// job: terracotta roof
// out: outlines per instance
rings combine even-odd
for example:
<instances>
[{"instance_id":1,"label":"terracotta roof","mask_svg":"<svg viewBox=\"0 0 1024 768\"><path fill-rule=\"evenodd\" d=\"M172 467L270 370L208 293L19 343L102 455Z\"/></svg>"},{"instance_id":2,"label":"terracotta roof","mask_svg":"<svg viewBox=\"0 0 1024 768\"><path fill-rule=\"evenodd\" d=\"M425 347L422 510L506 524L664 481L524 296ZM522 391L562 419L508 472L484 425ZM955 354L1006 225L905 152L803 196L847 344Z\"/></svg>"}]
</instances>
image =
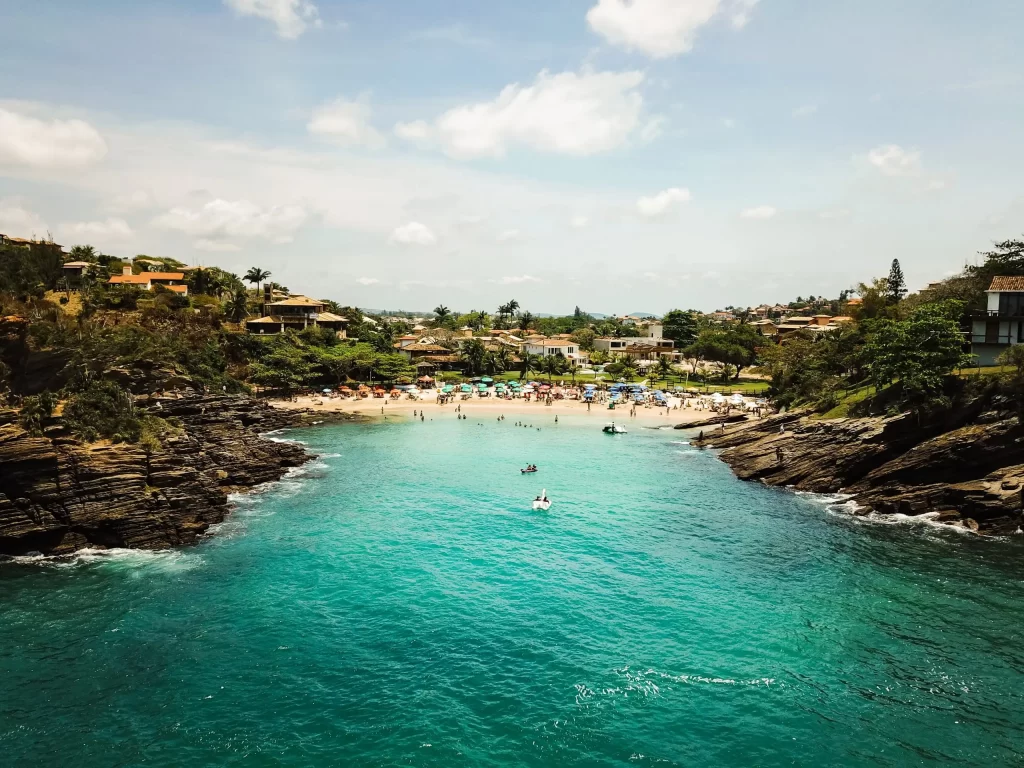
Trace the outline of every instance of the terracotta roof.
<instances>
[{"instance_id":1,"label":"terracotta roof","mask_svg":"<svg viewBox=\"0 0 1024 768\"><path fill-rule=\"evenodd\" d=\"M289 298L271 303L267 306L306 306L310 307L315 306L324 306L324 302L316 300L303 296L291 296Z\"/></svg>"},{"instance_id":2,"label":"terracotta roof","mask_svg":"<svg viewBox=\"0 0 1024 768\"><path fill-rule=\"evenodd\" d=\"M988 291L1024 292L1024 276L995 276Z\"/></svg>"},{"instance_id":3,"label":"terracotta roof","mask_svg":"<svg viewBox=\"0 0 1024 768\"><path fill-rule=\"evenodd\" d=\"M347 318L328 312L322 312L317 315L317 322L348 322Z\"/></svg>"},{"instance_id":4,"label":"terracotta roof","mask_svg":"<svg viewBox=\"0 0 1024 768\"><path fill-rule=\"evenodd\" d=\"M256 319L246 320L246 324L272 324L279 325L281 322L281 320L270 316L260 318Z\"/></svg>"},{"instance_id":5,"label":"terracotta roof","mask_svg":"<svg viewBox=\"0 0 1024 768\"><path fill-rule=\"evenodd\" d=\"M108 284L121 284L146 285L149 283L149 279L141 275L115 275L108 280Z\"/></svg>"},{"instance_id":6,"label":"terracotta roof","mask_svg":"<svg viewBox=\"0 0 1024 768\"><path fill-rule=\"evenodd\" d=\"M414 352L439 352L448 353L452 351L447 348L436 344L415 344L400 348L404 351Z\"/></svg>"},{"instance_id":7,"label":"terracotta roof","mask_svg":"<svg viewBox=\"0 0 1024 768\"><path fill-rule=\"evenodd\" d=\"M184 278L184 274L180 272L144 272L139 276L147 278L150 280L181 280Z\"/></svg>"},{"instance_id":8,"label":"terracotta roof","mask_svg":"<svg viewBox=\"0 0 1024 768\"><path fill-rule=\"evenodd\" d=\"M188 292L188 287L184 285L172 285L168 286L160 286L163 288L172 292L184 294Z\"/></svg>"},{"instance_id":9,"label":"terracotta roof","mask_svg":"<svg viewBox=\"0 0 1024 768\"><path fill-rule=\"evenodd\" d=\"M555 347L560 347L572 345L576 344L569 339L544 339L546 340L530 341L526 342L528 346Z\"/></svg>"},{"instance_id":10,"label":"terracotta roof","mask_svg":"<svg viewBox=\"0 0 1024 768\"><path fill-rule=\"evenodd\" d=\"M92 264L87 262L77 261L73 261L69 262L65 262L63 265L64 268L80 268L84 269L92 266Z\"/></svg>"}]
</instances>

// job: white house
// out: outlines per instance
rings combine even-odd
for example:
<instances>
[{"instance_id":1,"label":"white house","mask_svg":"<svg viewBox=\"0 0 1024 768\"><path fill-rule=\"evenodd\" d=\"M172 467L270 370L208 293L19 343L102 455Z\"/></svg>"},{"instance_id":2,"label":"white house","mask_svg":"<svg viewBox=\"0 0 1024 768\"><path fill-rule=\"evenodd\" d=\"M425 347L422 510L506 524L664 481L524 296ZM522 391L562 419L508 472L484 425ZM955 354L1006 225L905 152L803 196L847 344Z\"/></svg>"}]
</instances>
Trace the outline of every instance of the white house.
<instances>
[{"instance_id":1,"label":"white house","mask_svg":"<svg viewBox=\"0 0 1024 768\"><path fill-rule=\"evenodd\" d=\"M1024 343L1024 277L1016 276L996 276L993 280L987 292L987 309L973 314L971 331L972 353L980 365L995 365L1000 354L1010 346Z\"/></svg>"},{"instance_id":2,"label":"white house","mask_svg":"<svg viewBox=\"0 0 1024 768\"><path fill-rule=\"evenodd\" d=\"M522 351L531 354L545 356L562 356L577 366L584 366L589 364L589 355L580 349L576 343L568 339L536 339L523 341Z\"/></svg>"}]
</instances>

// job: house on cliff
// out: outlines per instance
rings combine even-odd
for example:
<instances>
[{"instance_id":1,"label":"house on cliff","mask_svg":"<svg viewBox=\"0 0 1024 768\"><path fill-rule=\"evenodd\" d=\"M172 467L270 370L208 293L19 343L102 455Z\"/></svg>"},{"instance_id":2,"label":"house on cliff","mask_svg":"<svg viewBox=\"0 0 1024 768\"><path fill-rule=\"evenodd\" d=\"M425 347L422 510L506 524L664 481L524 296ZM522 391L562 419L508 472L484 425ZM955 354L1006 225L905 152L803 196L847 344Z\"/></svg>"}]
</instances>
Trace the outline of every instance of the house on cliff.
<instances>
[{"instance_id":1,"label":"house on cliff","mask_svg":"<svg viewBox=\"0 0 1024 768\"><path fill-rule=\"evenodd\" d=\"M995 276L987 292L987 309L973 312L971 320L972 327L971 332L972 352L979 365L996 365L999 356L1010 346L1024 343L1024 276Z\"/></svg>"},{"instance_id":2,"label":"house on cliff","mask_svg":"<svg viewBox=\"0 0 1024 768\"><path fill-rule=\"evenodd\" d=\"M143 272L137 275L133 274L132 267L124 265L122 274L111 277L106 283L111 286L132 286L148 291L152 291L158 285L180 295L187 295L188 289L183 272Z\"/></svg>"}]
</instances>

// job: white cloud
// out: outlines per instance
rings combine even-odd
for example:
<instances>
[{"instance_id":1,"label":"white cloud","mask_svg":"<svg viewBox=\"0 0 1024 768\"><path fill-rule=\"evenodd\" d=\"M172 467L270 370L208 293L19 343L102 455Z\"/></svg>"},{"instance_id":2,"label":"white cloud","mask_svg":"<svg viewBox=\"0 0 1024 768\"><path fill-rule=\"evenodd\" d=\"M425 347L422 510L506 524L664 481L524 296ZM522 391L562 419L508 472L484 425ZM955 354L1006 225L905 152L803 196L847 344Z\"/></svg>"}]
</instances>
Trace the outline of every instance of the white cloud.
<instances>
[{"instance_id":1,"label":"white cloud","mask_svg":"<svg viewBox=\"0 0 1024 768\"><path fill-rule=\"evenodd\" d=\"M107 154L107 145L103 138L93 126L81 120L44 120L0 108L0 166L7 165L59 170L81 168L94 164Z\"/></svg>"},{"instance_id":2,"label":"white cloud","mask_svg":"<svg viewBox=\"0 0 1024 768\"><path fill-rule=\"evenodd\" d=\"M754 7L758 4L759 0L734 0L732 7L730 20L734 28L740 29L744 27L749 23Z\"/></svg>"},{"instance_id":3,"label":"white cloud","mask_svg":"<svg viewBox=\"0 0 1024 768\"><path fill-rule=\"evenodd\" d=\"M473 33L471 29L464 24L459 23L446 26L441 26L424 29L412 34L413 39L431 42L447 43L470 48L484 48L492 44L489 40Z\"/></svg>"},{"instance_id":4,"label":"white cloud","mask_svg":"<svg viewBox=\"0 0 1024 768\"><path fill-rule=\"evenodd\" d=\"M849 215L849 211L845 209L839 209L837 210L829 210L823 211L818 214L819 219L826 220L831 220L847 218Z\"/></svg>"},{"instance_id":5,"label":"white cloud","mask_svg":"<svg viewBox=\"0 0 1024 768\"><path fill-rule=\"evenodd\" d=\"M551 74L543 70L531 85L512 84L504 88L494 100L459 106L439 116L432 127L421 121L396 125L396 132L404 137L422 140L432 136L450 156L462 158L501 157L513 146L523 146L545 152L584 156L610 151L624 144L641 126L643 98L638 89L645 79L642 71L566 73Z\"/></svg>"},{"instance_id":6,"label":"white cloud","mask_svg":"<svg viewBox=\"0 0 1024 768\"><path fill-rule=\"evenodd\" d=\"M433 138L433 130L429 123L423 120L417 120L408 123L400 122L395 125L394 130L394 134L401 139L415 143L427 143Z\"/></svg>"},{"instance_id":7,"label":"white cloud","mask_svg":"<svg viewBox=\"0 0 1024 768\"><path fill-rule=\"evenodd\" d=\"M101 221L86 221L62 224L60 228L61 233L84 239L94 238L113 239L127 238L133 236L133 231L126 221L121 218L112 217Z\"/></svg>"},{"instance_id":8,"label":"white cloud","mask_svg":"<svg viewBox=\"0 0 1024 768\"><path fill-rule=\"evenodd\" d=\"M581 229L586 228L589 224L589 220L587 216L579 215L572 218L570 222L571 227L575 229Z\"/></svg>"},{"instance_id":9,"label":"white cloud","mask_svg":"<svg viewBox=\"0 0 1024 768\"><path fill-rule=\"evenodd\" d=\"M499 282L505 285L519 285L529 283L538 283L542 282L540 279L527 274L519 276L506 276L501 278Z\"/></svg>"},{"instance_id":10,"label":"white cloud","mask_svg":"<svg viewBox=\"0 0 1024 768\"><path fill-rule=\"evenodd\" d=\"M0 232L13 237L32 238L38 239L45 236L47 231L47 226L40 216L24 207L23 201L19 198L1 198L0 203Z\"/></svg>"},{"instance_id":11,"label":"white cloud","mask_svg":"<svg viewBox=\"0 0 1024 768\"><path fill-rule=\"evenodd\" d=\"M720 9L720 0L599 0L586 16L590 28L611 43L628 50L639 50L655 58L667 58L691 51L698 30L712 20Z\"/></svg>"},{"instance_id":12,"label":"white cloud","mask_svg":"<svg viewBox=\"0 0 1024 768\"><path fill-rule=\"evenodd\" d=\"M384 137L370 124L371 110L370 106L364 102L339 99L315 109L307 128L310 133L335 143L346 146L362 146L370 148L380 148L386 144Z\"/></svg>"},{"instance_id":13,"label":"white cloud","mask_svg":"<svg viewBox=\"0 0 1024 768\"><path fill-rule=\"evenodd\" d=\"M664 127L668 122L667 118L661 115L650 118L642 128L639 133L639 137L641 141L648 143L653 141L662 135Z\"/></svg>"},{"instance_id":14,"label":"white cloud","mask_svg":"<svg viewBox=\"0 0 1024 768\"><path fill-rule=\"evenodd\" d=\"M951 183L943 179L934 179L928 183L926 189L929 191L943 191L947 189L951 186Z\"/></svg>"},{"instance_id":15,"label":"white cloud","mask_svg":"<svg viewBox=\"0 0 1024 768\"><path fill-rule=\"evenodd\" d=\"M241 250L239 246L230 242L218 241L202 238L193 243L193 247L199 250L210 252L237 252Z\"/></svg>"},{"instance_id":16,"label":"white cloud","mask_svg":"<svg viewBox=\"0 0 1024 768\"><path fill-rule=\"evenodd\" d=\"M767 205L763 205L746 209L741 212L741 217L749 219L764 220L772 218L777 215L778 212L776 208Z\"/></svg>"},{"instance_id":17,"label":"white cloud","mask_svg":"<svg viewBox=\"0 0 1024 768\"><path fill-rule=\"evenodd\" d=\"M154 207L154 200L150 193L143 190L138 190L128 194L116 196L109 207L116 212L127 212L147 209Z\"/></svg>"},{"instance_id":18,"label":"white cloud","mask_svg":"<svg viewBox=\"0 0 1024 768\"><path fill-rule=\"evenodd\" d=\"M794 109L792 113L794 118L808 117L816 113L819 108L815 105L807 104L809 105L803 105Z\"/></svg>"},{"instance_id":19,"label":"white cloud","mask_svg":"<svg viewBox=\"0 0 1024 768\"><path fill-rule=\"evenodd\" d=\"M688 203L692 198L690 191L684 188L670 188L650 197L641 197L636 204L638 212L644 217L656 217L665 213L669 208L678 203Z\"/></svg>"},{"instance_id":20,"label":"white cloud","mask_svg":"<svg viewBox=\"0 0 1024 768\"><path fill-rule=\"evenodd\" d=\"M355 282L361 285L365 286L369 286L378 284L382 281L376 278L362 277L356 280Z\"/></svg>"},{"instance_id":21,"label":"white cloud","mask_svg":"<svg viewBox=\"0 0 1024 768\"><path fill-rule=\"evenodd\" d=\"M316 5L308 0L224 0L225 4L241 16L252 16L265 19L275 24L279 36L285 39L295 40L304 33L309 25L321 26L318 9Z\"/></svg>"},{"instance_id":22,"label":"white cloud","mask_svg":"<svg viewBox=\"0 0 1024 768\"><path fill-rule=\"evenodd\" d=\"M416 222L410 222L406 224L398 227L391 234L390 241L397 244L427 246L437 243L437 237L432 230L422 223Z\"/></svg>"},{"instance_id":23,"label":"white cloud","mask_svg":"<svg viewBox=\"0 0 1024 768\"><path fill-rule=\"evenodd\" d=\"M181 232L197 238L195 247L205 250L232 250L225 241L235 237L264 239L279 244L291 242L296 232L307 221L308 213L298 204L263 208L247 200L232 201L216 199L197 209L181 207L174 208L154 220L154 224L161 228Z\"/></svg>"},{"instance_id":24,"label":"white cloud","mask_svg":"<svg viewBox=\"0 0 1024 768\"><path fill-rule=\"evenodd\" d=\"M521 232L516 229L509 229L511 230L506 230L499 233L496 238L498 242L507 242L517 240L521 238Z\"/></svg>"},{"instance_id":25,"label":"white cloud","mask_svg":"<svg viewBox=\"0 0 1024 768\"><path fill-rule=\"evenodd\" d=\"M723 126L727 129L732 129L736 127L736 120L732 118L723 118L722 122Z\"/></svg>"},{"instance_id":26,"label":"white cloud","mask_svg":"<svg viewBox=\"0 0 1024 768\"><path fill-rule=\"evenodd\" d=\"M897 176L913 174L919 170L921 153L916 150L908 150L896 145L884 145L871 150L868 154L868 162L887 176Z\"/></svg>"}]
</instances>

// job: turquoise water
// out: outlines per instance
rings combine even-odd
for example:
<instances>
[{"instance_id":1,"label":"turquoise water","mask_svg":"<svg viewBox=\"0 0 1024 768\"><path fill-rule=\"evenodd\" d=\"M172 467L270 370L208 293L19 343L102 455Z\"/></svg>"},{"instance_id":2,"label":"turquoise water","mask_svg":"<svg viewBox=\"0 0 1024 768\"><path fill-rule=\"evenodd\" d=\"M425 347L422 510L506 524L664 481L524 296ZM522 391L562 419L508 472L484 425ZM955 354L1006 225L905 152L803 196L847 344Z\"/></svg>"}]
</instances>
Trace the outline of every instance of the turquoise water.
<instances>
[{"instance_id":1,"label":"turquoise water","mask_svg":"<svg viewBox=\"0 0 1024 768\"><path fill-rule=\"evenodd\" d=\"M1024 759L1024 708L1020 548L1015 541L986 541L919 525L860 522L816 499L738 482L714 456L681 443L682 432L634 429L628 436L604 436L595 421L543 425L542 430L450 418L422 423L319 427L291 434L324 456L295 476L241 502L237 513L200 547L171 553L126 553L0 566L0 762L4 765L488 766L1013 765ZM549 513L531 512L528 502L545 486L555 503ZM529 461L542 467L532 478L517 471Z\"/></svg>"}]
</instances>

